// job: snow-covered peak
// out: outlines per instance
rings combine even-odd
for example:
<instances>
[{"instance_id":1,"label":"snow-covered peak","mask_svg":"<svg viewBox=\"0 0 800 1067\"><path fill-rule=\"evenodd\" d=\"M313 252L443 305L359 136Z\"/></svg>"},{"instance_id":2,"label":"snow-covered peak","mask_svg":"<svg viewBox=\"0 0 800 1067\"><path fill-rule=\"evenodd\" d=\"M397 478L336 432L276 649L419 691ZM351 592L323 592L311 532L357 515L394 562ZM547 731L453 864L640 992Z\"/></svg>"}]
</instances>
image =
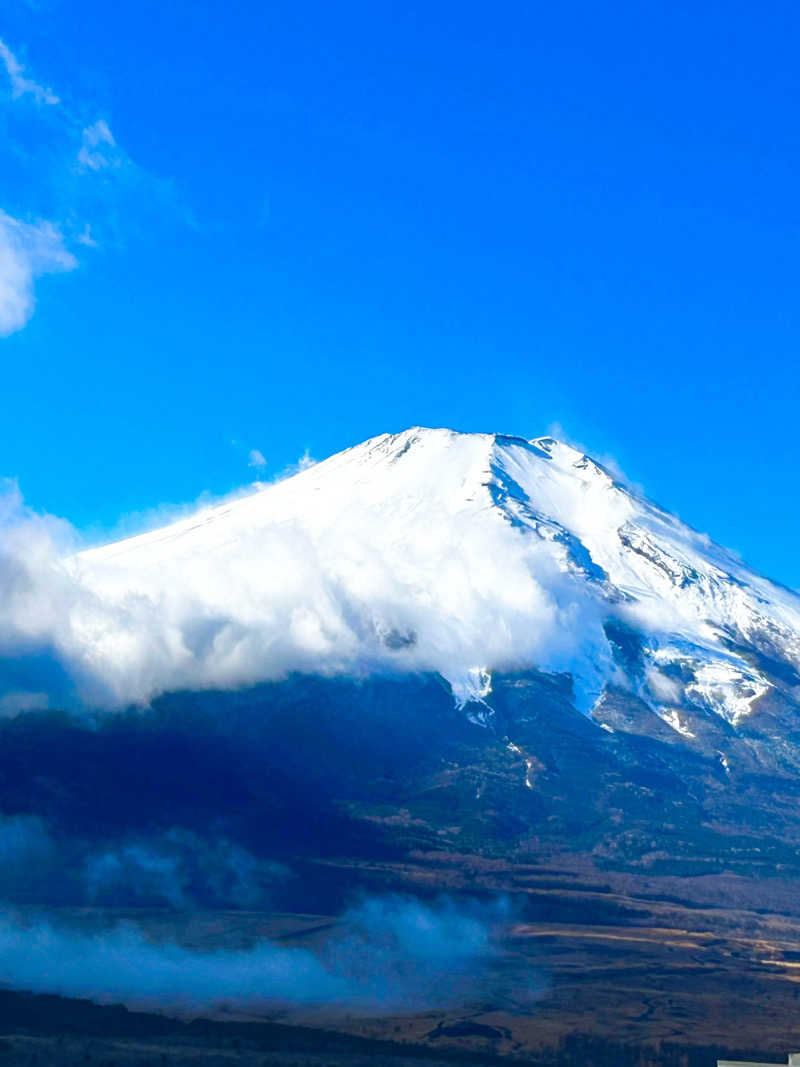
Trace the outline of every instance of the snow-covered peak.
<instances>
[{"instance_id":1,"label":"snow-covered peak","mask_svg":"<svg viewBox=\"0 0 800 1067\"><path fill-rule=\"evenodd\" d=\"M772 664L790 688L800 666L800 599L754 573L724 550L631 490L583 452L549 437L523 438L415 427L400 434L382 434L287 479L165 527L60 561L59 595L64 605L48 639L85 698L102 704L141 701L167 689L245 685L299 671L361 674L372 671L436 671L449 681L459 703L487 699L493 670L530 668L572 675L576 706L590 713L610 687L627 687L684 736L694 736L685 716L709 715L736 725L776 683Z\"/></svg>"}]
</instances>

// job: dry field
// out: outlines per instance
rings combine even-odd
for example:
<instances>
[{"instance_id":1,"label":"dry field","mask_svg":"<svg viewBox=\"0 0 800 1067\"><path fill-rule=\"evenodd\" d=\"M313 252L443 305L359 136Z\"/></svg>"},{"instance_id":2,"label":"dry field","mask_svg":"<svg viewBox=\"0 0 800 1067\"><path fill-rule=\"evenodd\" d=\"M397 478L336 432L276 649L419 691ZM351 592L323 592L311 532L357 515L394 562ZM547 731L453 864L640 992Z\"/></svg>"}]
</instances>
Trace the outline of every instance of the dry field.
<instances>
[{"instance_id":1,"label":"dry field","mask_svg":"<svg viewBox=\"0 0 800 1067\"><path fill-rule=\"evenodd\" d=\"M473 985L458 991L458 1003L447 1009L365 1014L332 1009L276 1009L242 1015L232 1006L218 1010L208 1023L83 1006L56 998L26 998L24 1012L7 1005L2 1014L4 1047L0 1062L52 1064L254 1064L356 1066L364 1059L396 1064L461 1060L488 1063L509 1058L544 1064L700 1065L714 1062L718 1054L757 1055L779 1062L791 1048L800 1048L800 917L780 908L793 898L792 885L775 880L769 887L774 909L754 908L754 899L764 899L764 885L737 878L657 880L599 873L563 862L560 866L516 871L525 904L495 929L495 953ZM248 912L110 912L73 910L68 918L94 928L125 918L137 921L154 940L173 939L195 947L242 947L265 937L283 944L315 948L346 932L338 921L327 916ZM491 865L472 872L474 881L487 887L502 873ZM414 877L407 880L423 884L431 872L422 856ZM446 862L437 857L437 883L447 882ZM452 856L453 872L464 868Z\"/></svg>"}]
</instances>

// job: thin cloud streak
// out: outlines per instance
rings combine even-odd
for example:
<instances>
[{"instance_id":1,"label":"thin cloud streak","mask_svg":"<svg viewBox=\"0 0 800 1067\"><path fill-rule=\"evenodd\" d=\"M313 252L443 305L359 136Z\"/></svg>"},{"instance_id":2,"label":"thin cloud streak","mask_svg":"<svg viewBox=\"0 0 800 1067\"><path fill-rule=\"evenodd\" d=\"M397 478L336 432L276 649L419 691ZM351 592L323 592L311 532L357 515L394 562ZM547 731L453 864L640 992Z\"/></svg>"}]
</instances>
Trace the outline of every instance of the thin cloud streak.
<instances>
[{"instance_id":1,"label":"thin cloud streak","mask_svg":"<svg viewBox=\"0 0 800 1067\"><path fill-rule=\"evenodd\" d=\"M25 69L5 42L0 38L0 59L8 75L12 90L12 97L18 98L28 95L32 95L37 103L52 106L61 104L60 98L49 88L38 83L24 74Z\"/></svg>"},{"instance_id":2,"label":"thin cloud streak","mask_svg":"<svg viewBox=\"0 0 800 1067\"><path fill-rule=\"evenodd\" d=\"M16 207L13 215L0 209L0 338L23 328L35 310L34 283L40 275L76 269L80 262L67 245L80 249L93 249L108 242L119 243L121 232L147 232L146 221L154 211L175 210L175 195L170 184L151 175L138 166L119 143L106 119L100 116L88 122L85 109L66 104L53 90L31 78L6 42L0 39L0 73L4 67L17 108L25 98L36 102L38 109L20 109L18 117L34 137L39 131L42 151L25 157L34 161L18 184L18 191L31 199L24 212ZM70 191L55 210L63 221L24 222L23 215L34 219L54 213L53 208L41 211L42 187L50 184Z\"/></svg>"},{"instance_id":3,"label":"thin cloud streak","mask_svg":"<svg viewBox=\"0 0 800 1067\"><path fill-rule=\"evenodd\" d=\"M117 143L106 121L101 118L89 126L84 128L82 132L82 143L77 157L79 166L84 170L98 171L111 167L121 165L122 159L117 147Z\"/></svg>"}]
</instances>

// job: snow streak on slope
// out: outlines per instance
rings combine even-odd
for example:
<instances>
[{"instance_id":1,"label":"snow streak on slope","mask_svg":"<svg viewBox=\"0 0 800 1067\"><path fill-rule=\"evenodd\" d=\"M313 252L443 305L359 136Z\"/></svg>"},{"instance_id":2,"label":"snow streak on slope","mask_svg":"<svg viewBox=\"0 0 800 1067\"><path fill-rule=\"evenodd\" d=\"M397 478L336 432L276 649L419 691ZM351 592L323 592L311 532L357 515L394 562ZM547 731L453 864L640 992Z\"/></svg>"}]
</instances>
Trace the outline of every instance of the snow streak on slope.
<instances>
[{"instance_id":1,"label":"snow streak on slope","mask_svg":"<svg viewBox=\"0 0 800 1067\"><path fill-rule=\"evenodd\" d=\"M494 435L417 429L373 439L276 485L150 533L30 569L30 580L13 607L18 646L51 650L85 701L109 705L144 700L169 689L240 686L298 671L365 673L378 670L437 671L448 680L459 703L487 696L491 670L530 667L572 674L577 705L588 712L609 682L634 688L671 723L679 721L672 708L689 702L736 724L771 685L757 665L758 658L800 669L800 599L756 575L725 551L614 481L607 471L573 448L545 437L531 442Z\"/></svg>"}]
</instances>

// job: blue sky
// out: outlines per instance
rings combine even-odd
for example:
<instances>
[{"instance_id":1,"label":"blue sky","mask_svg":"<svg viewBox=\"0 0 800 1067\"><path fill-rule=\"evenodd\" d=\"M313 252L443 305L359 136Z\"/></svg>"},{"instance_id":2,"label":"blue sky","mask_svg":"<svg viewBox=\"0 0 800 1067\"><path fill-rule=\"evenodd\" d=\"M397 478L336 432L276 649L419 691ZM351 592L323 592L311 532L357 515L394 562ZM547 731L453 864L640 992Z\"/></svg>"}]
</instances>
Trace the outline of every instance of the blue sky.
<instances>
[{"instance_id":1,"label":"blue sky","mask_svg":"<svg viewBox=\"0 0 800 1067\"><path fill-rule=\"evenodd\" d=\"M776 578L800 586L797 432L800 126L797 122L800 16L794 4L648 3L252 3L8 0L0 20L0 358L3 362L0 473L17 478L29 504L65 517L96 539L130 513L228 491L254 477L247 457L258 448L274 476L308 451L318 458L380 432L421 424L536 436L557 425L599 457L609 455L654 498Z\"/></svg>"}]
</instances>

